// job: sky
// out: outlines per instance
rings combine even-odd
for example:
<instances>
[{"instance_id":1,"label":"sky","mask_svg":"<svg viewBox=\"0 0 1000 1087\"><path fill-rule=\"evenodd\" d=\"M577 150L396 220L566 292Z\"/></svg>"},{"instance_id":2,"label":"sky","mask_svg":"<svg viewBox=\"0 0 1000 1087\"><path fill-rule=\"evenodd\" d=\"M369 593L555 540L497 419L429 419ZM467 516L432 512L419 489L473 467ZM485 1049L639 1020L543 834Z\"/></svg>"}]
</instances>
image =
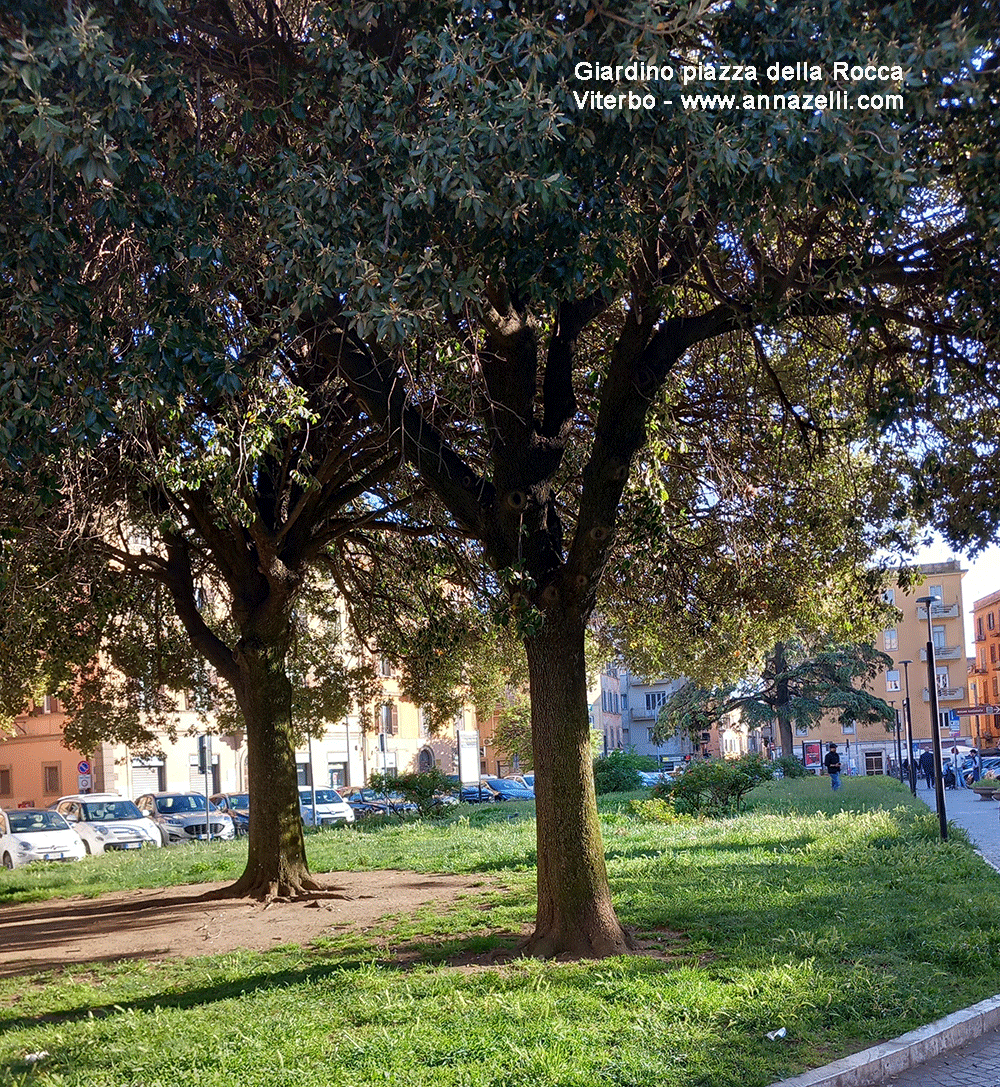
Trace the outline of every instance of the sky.
<instances>
[{"instance_id":1,"label":"sky","mask_svg":"<svg viewBox=\"0 0 1000 1087\"><path fill-rule=\"evenodd\" d=\"M970 657L974 653L972 610L975 601L1000 590L1000 546L992 545L973 559L951 549L940 540L923 548L918 552L915 561L921 563L942 562L955 557L961 560L963 569L968 570L962 581L962 593L965 616L966 655Z\"/></svg>"}]
</instances>

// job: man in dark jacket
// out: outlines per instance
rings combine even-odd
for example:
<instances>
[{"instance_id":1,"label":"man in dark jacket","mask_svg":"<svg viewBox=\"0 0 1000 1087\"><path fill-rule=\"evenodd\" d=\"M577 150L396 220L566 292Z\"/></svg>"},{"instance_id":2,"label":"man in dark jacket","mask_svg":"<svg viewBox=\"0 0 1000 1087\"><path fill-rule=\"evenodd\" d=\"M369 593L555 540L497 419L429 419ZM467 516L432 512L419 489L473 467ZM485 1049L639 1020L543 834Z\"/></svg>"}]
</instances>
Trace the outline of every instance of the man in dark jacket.
<instances>
[{"instance_id":1,"label":"man in dark jacket","mask_svg":"<svg viewBox=\"0 0 1000 1087\"><path fill-rule=\"evenodd\" d=\"M830 777L832 791L838 790L841 786L840 776L841 770L841 766L840 757L837 751L837 744L831 741L828 746L829 750L824 759L824 765Z\"/></svg>"},{"instance_id":2,"label":"man in dark jacket","mask_svg":"<svg viewBox=\"0 0 1000 1087\"><path fill-rule=\"evenodd\" d=\"M933 753L929 750L925 750L920 754L919 764L920 770L924 774L928 789L933 789L935 782L935 766Z\"/></svg>"}]
</instances>

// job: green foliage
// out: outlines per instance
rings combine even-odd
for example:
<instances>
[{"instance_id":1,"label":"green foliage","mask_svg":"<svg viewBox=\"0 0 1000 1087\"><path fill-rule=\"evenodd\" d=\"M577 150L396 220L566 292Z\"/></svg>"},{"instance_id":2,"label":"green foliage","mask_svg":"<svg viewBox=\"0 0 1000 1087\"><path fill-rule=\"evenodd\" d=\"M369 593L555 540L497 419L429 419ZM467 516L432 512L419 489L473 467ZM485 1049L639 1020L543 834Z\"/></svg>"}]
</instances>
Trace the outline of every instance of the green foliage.
<instances>
[{"instance_id":1,"label":"green foliage","mask_svg":"<svg viewBox=\"0 0 1000 1087\"><path fill-rule=\"evenodd\" d=\"M531 724L531 709L530 698L520 693L501 706L494 722L492 743L510 759L517 757L518 763L522 770L530 769L533 764L533 754Z\"/></svg>"},{"instance_id":2,"label":"green foliage","mask_svg":"<svg viewBox=\"0 0 1000 1087\"><path fill-rule=\"evenodd\" d=\"M773 778L772 764L759 755L751 754L735 759L713 759L694 764L678 778L658 784L654 790L654 798L670 799L678 812L689 814L702 814L716 817L729 814L734 810L738 810L744 797L760 784Z\"/></svg>"},{"instance_id":3,"label":"green foliage","mask_svg":"<svg viewBox=\"0 0 1000 1087\"><path fill-rule=\"evenodd\" d=\"M451 791L453 787L452 780L437 767L424 772L414 772L396 776L384 775L379 772L372 773L369 778L369 786L378 793L400 793L406 801L416 804L419 814L424 815L440 814L444 811L437 798Z\"/></svg>"},{"instance_id":4,"label":"green foliage","mask_svg":"<svg viewBox=\"0 0 1000 1087\"><path fill-rule=\"evenodd\" d=\"M671 824L691 822L691 816L678 812L671 801L663 798L654 796L648 799L629 801L628 808L629 812L642 820L662 824Z\"/></svg>"},{"instance_id":5,"label":"green foliage","mask_svg":"<svg viewBox=\"0 0 1000 1087\"><path fill-rule=\"evenodd\" d=\"M775 770L781 770L785 778L795 778L807 776L808 772L803 764L799 759L792 755L783 755L772 761L772 765Z\"/></svg>"},{"instance_id":6,"label":"green foliage","mask_svg":"<svg viewBox=\"0 0 1000 1087\"><path fill-rule=\"evenodd\" d=\"M642 787L640 771L654 771L659 768L656 759L650 756L641 756L632 751L616 750L595 759L593 768L596 792L599 796L606 793L633 791Z\"/></svg>"}]
</instances>

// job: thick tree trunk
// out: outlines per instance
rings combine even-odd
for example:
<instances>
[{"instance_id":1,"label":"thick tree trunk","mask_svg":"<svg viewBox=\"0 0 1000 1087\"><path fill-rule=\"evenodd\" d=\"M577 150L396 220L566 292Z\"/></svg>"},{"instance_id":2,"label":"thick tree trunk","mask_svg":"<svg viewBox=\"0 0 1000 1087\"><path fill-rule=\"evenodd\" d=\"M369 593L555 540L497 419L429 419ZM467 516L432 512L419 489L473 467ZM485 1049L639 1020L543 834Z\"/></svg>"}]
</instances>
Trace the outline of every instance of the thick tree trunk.
<instances>
[{"instance_id":1,"label":"thick tree trunk","mask_svg":"<svg viewBox=\"0 0 1000 1087\"><path fill-rule=\"evenodd\" d=\"M611 900L593 782L584 651L584 622L576 614L548 614L540 633L526 641L531 697L537 821L538 882L536 928L523 947L529 954L544 958L564 954L581 957L598 957L628 953L634 946L617 919Z\"/></svg>"},{"instance_id":2,"label":"thick tree trunk","mask_svg":"<svg viewBox=\"0 0 1000 1087\"><path fill-rule=\"evenodd\" d=\"M243 648L237 654L240 674L235 694L246 722L250 803L247 867L237 882L221 893L227 897L290 897L318 889L318 885L309 877L300 810L294 745L290 716L291 685L284 668L284 654L278 648Z\"/></svg>"}]
</instances>

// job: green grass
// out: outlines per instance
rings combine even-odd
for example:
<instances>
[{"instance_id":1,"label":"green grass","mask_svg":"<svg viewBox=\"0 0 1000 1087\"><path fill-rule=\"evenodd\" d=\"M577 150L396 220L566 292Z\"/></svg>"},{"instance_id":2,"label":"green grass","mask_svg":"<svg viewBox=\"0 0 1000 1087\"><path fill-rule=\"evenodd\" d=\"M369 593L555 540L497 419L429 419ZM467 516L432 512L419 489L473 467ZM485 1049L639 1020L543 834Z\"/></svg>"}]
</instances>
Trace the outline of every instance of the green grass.
<instances>
[{"instance_id":1,"label":"green grass","mask_svg":"<svg viewBox=\"0 0 1000 1087\"><path fill-rule=\"evenodd\" d=\"M449 955L487 950L532 918L535 822L529 809L468 811L444 822L327 831L308 838L312 870L391 867L484 875L484 889L443 910L386 918L375 930L331 935L312 946L174 962L101 965L0 982L0 1084L174 1087L179 1084L318 1087L334 1081L361 1087L388 1084L429 1087L628 1085L632 1087L755 1087L900 1033L1000 990L1000 877L974 854L958 829L947 843L937 841L935 817L895 781L850 778L836 795L822 779L773 783L754 792L741 815L716 822L652 823L631 815L625 795L600 799L609 870L620 919L663 949L661 955L576 964L524 962L466 971L447 965ZM242 845L217 845L88 860L75 867L0 874L0 901L235 876L241 869ZM788 1035L777 1043L765 1035L783 1025ZM49 1056L30 1064L24 1056L45 1051Z\"/></svg>"}]
</instances>

